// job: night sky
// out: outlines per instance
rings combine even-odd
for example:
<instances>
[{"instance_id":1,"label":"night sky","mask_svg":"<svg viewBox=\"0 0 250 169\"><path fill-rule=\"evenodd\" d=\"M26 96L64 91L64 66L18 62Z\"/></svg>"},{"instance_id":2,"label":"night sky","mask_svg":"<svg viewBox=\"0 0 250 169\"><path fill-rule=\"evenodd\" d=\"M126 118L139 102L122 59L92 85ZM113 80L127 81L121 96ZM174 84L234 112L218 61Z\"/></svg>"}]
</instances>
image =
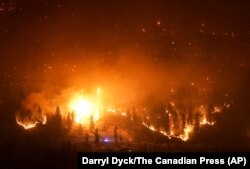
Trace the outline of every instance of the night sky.
<instances>
[{"instance_id":1,"label":"night sky","mask_svg":"<svg viewBox=\"0 0 250 169\"><path fill-rule=\"evenodd\" d=\"M249 84L250 24L249 2L242 0L193 0L189 1L171 0L85 0L79 1L57 0L0 0L0 106L2 115L11 104L21 103L26 96L34 92L44 92L54 96L67 88L76 87L94 88L100 85L115 98L132 101L144 100L150 95L162 99L161 95L168 95L184 84L194 86L208 94L215 101L222 97L232 105L231 109L225 112L219 125L221 130L220 134L226 131L227 137L231 139L235 135L250 138L249 113Z\"/></svg>"}]
</instances>

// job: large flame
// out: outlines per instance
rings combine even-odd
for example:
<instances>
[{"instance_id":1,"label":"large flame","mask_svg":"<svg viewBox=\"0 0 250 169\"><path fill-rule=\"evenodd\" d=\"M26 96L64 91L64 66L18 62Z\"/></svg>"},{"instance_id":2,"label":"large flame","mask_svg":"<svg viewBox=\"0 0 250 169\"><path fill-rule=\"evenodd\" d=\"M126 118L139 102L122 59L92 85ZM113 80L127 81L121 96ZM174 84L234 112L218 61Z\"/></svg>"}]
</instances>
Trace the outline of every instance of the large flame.
<instances>
[{"instance_id":1,"label":"large flame","mask_svg":"<svg viewBox=\"0 0 250 169\"><path fill-rule=\"evenodd\" d=\"M36 127L36 126L38 122L35 121L35 122L26 121L24 122L16 120L17 124L23 127L23 128L27 130L32 128Z\"/></svg>"},{"instance_id":2,"label":"large flame","mask_svg":"<svg viewBox=\"0 0 250 169\"><path fill-rule=\"evenodd\" d=\"M199 123L202 125L214 125L215 123L215 121L210 122L208 121L207 120L206 116L203 116L202 121Z\"/></svg>"},{"instance_id":3,"label":"large flame","mask_svg":"<svg viewBox=\"0 0 250 169\"><path fill-rule=\"evenodd\" d=\"M193 126L191 125L187 125L184 129L184 134L182 135L180 135L180 137L183 141L187 141L189 139L189 135L193 130Z\"/></svg>"},{"instance_id":4,"label":"large flame","mask_svg":"<svg viewBox=\"0 0 250 169\"><path fill-rule=\"evenodd\" d=\"M70 109L73 113L74 111L74 119L76 123L78 123L82 124L86 122L86 120L88 120L92 114L93 108L93 106L90 101L87 100L81 96L75 98L71 101L70 105Z\"/></svg>"},{"instance_id":5,"label":"large flame","mask_svg":"<svg viewBox=\"0 0 250 169\"><path fill-rule=\"evenodd\" d=\"M184 129L184 133L179 135L174 135L173 131L169 131L171 132L169 133L166 131L162 130L158 130L152 125L147 125L147 123L143 122L142 121L142 125L143 125L152 131L157 132L169 138L169 139L174 138L178 138L184 141L187 141L189 138L190 133L194 132L193 131L193 125L187 125Z\"/></svg>"},{"instance_id":6,"label":"large flame","mask_svg":"<svg viewBox=\"0 0 250 169\"><path fill-rule=\"evenodd\" d=\"M177 127L180 131L181 130L183 131L181 132L175 129L176 125L173 120L173 115L169 113L168 115L169 117L169 131L167 131L163 129L159 129L159 130L153 125L147 122L142 122L142 125L154 132L160 133L161 134L169 138L169 139L174 138L176 138L186 141L190 139L190 134L194 132L195 126L197 130L197 125L193 120L190 124L186 124L184 128L182 130L180 127L179 123L183 122L180 118L178 121ZM204 125L214 125L215 123L215 121L208 121L207 115L208 113L205 109L205 108L203 105L199 107L200 116L199 119L198 127L202 127ZM215 109L210 113L217 113L221 112L221 108L217 106L216 106L212 109ZM175 104L174 102L170 102L170 103L173 107ZM147 120L151 119L148 116ZM185 117L185 123L187 122ZM178 109L175 110L178 112ZM168 113L168 109L166 112Z\"/></svg>"},{"instance_id":7,"label":"large flame","mask_svg":"<svg viewBox=\"0 0 250 169\"><path fill-rule=\"evenodd\" d=\"M47 120L46 114L45 116L44 114L42 121L36 120L30 120L32 119L28 120L27 119L23 120L21 119L17 116L16 115L16 120L17 124L21 126L26 130L31 129L35 127L36 127L36 125L40 123L44 125L46 124Z\"/></svg>"},{"instance_id":8,"label":"large flame","mask_svg":"<svg viewBox=\"0 0 250 169\"><path fill-rule=\"evenodd\" d=\"M200 127L207 125L214 125L216 121L214 119L214 114L219 113L223 110L223 107L216 106L208 108L209 107L205 105L201 105L196 107L189 112L183 112L183 109L179 109L178 105L171 100L170 104L172 107L166 109L167 116L163 116L168 118L168 127L164 126L154 125L155 122L151 120L151 118L149 115L145 114L146 121L141 121L142 119L137 119L147 128L152 131L168 137L169 139L173 138L177 138L186 141L190 139L191 133L199 132ZM101 98L101 90L98 86L94 94L89 93L77 92L73 94L67 102L67 106L66 111L74 114L72 119L75 124L86 125L91 124L91 119L95 122L100 120L100 117L104 117L104 112L109 113L109 112L126 117L130 120L134 120L128 112L124 112L123 108L103 104L105 100L104 98ZM35 127L39 124L46 124L47 118L45 114L37 115L33 113L31 117L21 116L17 114L16 119L17 124L21 126L25 129L30 129ZM231 104L225 103L224 106L225 108L229 108ZM144 107L144 111L146 110Z\"/></svg>"},{"instance_id":9,"label":"large flame","mask_svg":"<svg viewBox=\"0 0 250 169\"><path fill-rule=\"evenodd\" d=\"M69 103L69 110L74 113L74 121L79 124L87 124L92 116L93 118L93 120L96 121L99 119L100 115L100 88L98 87L96 91L96 97L88 97L78 93L73 96Z\"/></svg>"}]
</instances>

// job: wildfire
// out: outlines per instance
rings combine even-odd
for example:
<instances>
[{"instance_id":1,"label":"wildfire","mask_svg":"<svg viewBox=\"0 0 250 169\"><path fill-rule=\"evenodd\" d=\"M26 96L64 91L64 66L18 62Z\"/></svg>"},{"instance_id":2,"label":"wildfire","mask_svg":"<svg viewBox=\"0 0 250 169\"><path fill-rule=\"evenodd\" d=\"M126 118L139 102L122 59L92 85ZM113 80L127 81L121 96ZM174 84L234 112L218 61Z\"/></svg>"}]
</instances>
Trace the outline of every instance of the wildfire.
<instances>
[{"instance_id":1,"label":"wildfire","mask_svg":"<svg viewBox=\"0 0 250 169\"><path fill-rule=\"evenodd\" d=\"M216 123L214 121L212 122L207 121L207 118L205 116L202 118L202 122L201 120L200 125L206 125L204 124L210 125L214 125Z\"/></svg>"},{"instance_id":2,"label":"wildfire","mask_svg":"<svg viewBox=\"0 0 250 169\"><path fill-rule=\"evenodd\" d=\"M93 107L91 103L87 100L83 98L80 96L76 98L70 103L70 108L74 113L74 119L76 123L83 123L86 118L89 118L92 112Z\"/></svg>"},{"instance_id":3,"label":"wildfire","mask_svg":"<svg viewBox=\"0 0 250 169\"><path fill-rule=\"evenodd\" d=\"M179 135L174 135L174 132L172 131L171 130L170 134L162 129L161 130L157 130L153 125L148 125L147 123L143 122L142 121L142 125L144 125L144 126L152 131L157 132L169 138L169 139L174 138L178 138L184 141L187 141L189 138L190 133L194 132L193 131L193 126L191 125L187 125L184 129L184 133Z\"/></svg>"},{"instance_id":4,"label":"wildfire","mask_svg":"<svg viewBox=\"0 0 250 169\"><path fill-rule=\"evenodd\" d=\"M201 115L202 115L200 119L200 125L214 125L215 123L215 121L208 121L207 118L207 113L203 105L202 107L201 105L200 109ZM221 112L221 109L219 107L215 106L213 112L210 113L217 113Z\"/></svg>"},{"instance_id":5,"label":"wildfire","mask_svg":"<svg viewBox=\"0 0 250 169\"><path fill-rule=\"evenodd\" d=\"M97 121L100 117L100 91L101 93L99 86L96 91L96 98L87 97L81 94L76 94L71 100L69 104L69 110L74 113L74 121L79 124L85 124L90 121L88 120L92 117L94 121Z\"/></svg>"},{"instance_id":6,"label":"wildfire","mask_svg":"<svg viewBox=\"0 0 250 169\"><path fill-rule=\"evenodd\" d=\"M214 113L219 112L217 113L221 112L221 109L219 107L215 106L214 109Z\"/></svg>"},{"instance_id":7,"label":"wildfire","mask_svg":"<svg viewBox=\"0 0 250 169\"><path fill-rule=\"evenodd\" d=\"M199 111L194 111L193 115L188 113L184 114L181 115L181 110L180 110L176 107L174 102L170 102L170 104L174 109L170 110L166 109L166 113L168 114L168 129L162 129L162 128L159 130L153 125L148 121L146 122L142 122L142 125L149 129L150 130L161 134L169 138L169 139L173 138L177 138L186 141L190 138L190 134L194 132L199 132L199 128L205 125L214 125L216 121L213 121L215 112L216 113L218 113L222 111L220 107L216 106L212 107L212 109L207 108L203 105L199 106L198 109L194 109ZM149 120L149 117L145 119Z\"/></svg>"},{"instance_id":8,"label":"wildfire","mask_svg":"<svg viewBox=\"0 0 250 169\"><path fill-rule=\"evenodd\" d=\"M200 125L205 125L206 124L211 126L215 124L215 121L210 122L208 121L207 120L206 116L203 116L200 122Z\"/></svg>"},{"instance_id":9,"label":"wildfire","mask_svg":"<svg viewBox=\"0 0 250 169\"><path fill-rule=\"evenodd\" d=\"M143 125L149 129L153 131L157 131L155 127L152 125L149 126L149 125L146 124L148 123L142 122L142 126Z\"/></svg>"},{"instance_id":10,"label":"wildfire","mask_svg":"<svg viewBox=\"0 0 250 169\"><path fill-rule=\"evenodd\" d=\"M47 121L47 117L45 116L44 116L42 121L34 120L36 121L30 120L25 119L27 120L21 120L17 117L19 116L16 116L16 123L21 126L26 130L36 127L36 125L40 123L44 125L45 125Z\"/></svg>"},{"instance_id":11,"label":"wildfire","mask_svg":"<svg viewBox=\"0 0 250 169\"><path fill-rule=\"evenodd\" d=\"M201 119L203 120L199 123L202 125L207 124L207 120L205 116Z\"/></svg>"},{"instance_id":12,"label":"wildfire","mask_svg":"<svg viewBox=\"0 0 250 169\"><path fill-rule=\"evenodd\" d=\"M126 116L128 115L124 112L122 112L121 114L122 116Z\"/></svg>"},{"instance_id":13,"label":"wildfire","mask_svg":"<svg viewBox=\"0 0 250 169\"><path fill-rule=\"evenodd\" d=\"M150 127L149 125L149 129L153 131L156 131L155 127L151 125Z\"/></svg>"},{"instance_id":14,"label":"wildfire","mask_svg":"<svg viewBox=\"0 0 250 169\"><path fill-rule=\"evenodd\" d=\"M184 134L182 135L180 135L180 137L183 141L187 141L189 139L189 135L193 130L193 126L191 125L187 125L184 129Z\"/></svg>"},{"instance_id":15,"label":"wildfire","mask_svg":"<svg viewBox=\"0 0 250 169\"><path fill-rule=\"evenodd\" d=\"M153 132L158 133L169 138L177 138L186 141L190 139L191 133L198 133L200 128L205 125L214 125L215 121L216 113L219 113L223 111L223 107L216 106L203 104L204 105L195 105L193 109L191 105L189 109L185 109L185 106L180 107L179 104L172 101L170 101L168 105L163 116L158 115L154 117L149 114L145 113L143 119L140 115L138 116L136 111L132 113L133 116L122 107L117 107L113 105L104 105L104 101L101 97L101 90L98 86L94 94L86 94L79 92L73 94L70 100L66 101L67 106L66 110L70 113L70 124L72 119L74 124L78 124L82 125L91 124L92 119L95 122L99 120L103 115L104 112L108 113L112 113L123 116L129 120L138 121L145 127ZM17 124L21 126L27 130L36 127L39 123L43 125L47 123L47 118L43 111L42 111L40 107L37 111L33 111L28 110L16 116L16 120ZM154 119L157 120L162 119L162 120L166 119L167 125L163 126L156 125L151 122L155 122ZM225 103L224 105L227 109L230 105ZM138 118L134 118L135 115ZM146 109L144 108L144 113ZM146 121L142 120L146 119Z\"/></svg>"},{"instance_id":16,"label":"wildfire","mask_svg":"<svg viewBox=\"0 0 250 169\"><path fill-rule=\"evenodd\" d=\"M46 124L47 120L47 116L44 116L42 124L44 124L42 125Z\"/></svg>"},{"instance_id":17,"label":"wildfire","mask_svg":"<svg viewBox=\"0 0 250 169\"><path fill-rule=\"evenodd\" d=\"M33 122L23 122L16 120L17 124L23 127L23 128L27 130L32 128L37 127L35 126L39 123L37 121Z\"/></svg>"}]
</instances>

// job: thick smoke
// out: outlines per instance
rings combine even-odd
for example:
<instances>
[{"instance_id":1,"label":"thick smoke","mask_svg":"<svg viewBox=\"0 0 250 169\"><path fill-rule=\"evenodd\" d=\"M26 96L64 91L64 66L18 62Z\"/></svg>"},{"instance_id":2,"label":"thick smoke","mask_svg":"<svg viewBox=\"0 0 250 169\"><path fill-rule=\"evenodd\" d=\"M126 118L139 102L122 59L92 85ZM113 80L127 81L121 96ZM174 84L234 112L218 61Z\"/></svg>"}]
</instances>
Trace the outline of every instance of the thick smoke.
<instances>
[{"instance_id":1,"label":"thick smoke","mask_svg":"<svg viewBox=\"0 0 250 169\"><path fill-rule=\"evenodd\" d=\"M23 98L22 106L27 109L37 109L38 104L46 113L53 113L56 107L60 106L63 111L67 112L67 105L72 96L77 92L81 92L94 95L97 87L101 87L103 101L107 104L112 104L126 106L130 108L134 106L154 106L154 104L162 103L166 104L171 101L179 102L182 104L200 104L212 102L222 104L228 99L230 91L235 86L231 82L229 87L220 88L220 77L216 76L213 69L207 67L199 61L193 58L185 58L182 64L175 64L171 61L164 60L156 61L152 60L153 57L141 51L131 51L118 55L112 62L107 59L102 60L94 54L89 54L89 58L77 64L66 63L66 64L53 63L44 67L45 72L36 72L33 79L31 79L25 89L25 98Z\"/></svg>"}]
</instances>

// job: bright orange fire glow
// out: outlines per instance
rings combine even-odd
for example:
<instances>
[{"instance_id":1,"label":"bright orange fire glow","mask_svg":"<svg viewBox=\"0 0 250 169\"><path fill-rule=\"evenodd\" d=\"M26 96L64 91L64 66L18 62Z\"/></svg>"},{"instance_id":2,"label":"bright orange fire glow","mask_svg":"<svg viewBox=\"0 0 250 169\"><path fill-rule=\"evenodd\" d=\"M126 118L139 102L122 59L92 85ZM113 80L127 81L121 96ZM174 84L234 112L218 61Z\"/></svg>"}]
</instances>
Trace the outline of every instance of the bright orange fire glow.
<instances>
[{"instance_id":1,"label":"bright orange fire glow","mask_svg":"<svg viewBox=\"0 0 250 169\"><path fill-rule=\"evenodd\" d=\"M215 123L216 122L211 122L207 121L207 118L205 116L201 119L203 120L199 123L202 125L206 125L204 124L210 125L214 125Z\"/></svg>"},{"instance_id":2,"label":"bright orange fire glow","mask_svg":"<svg viewBox=\"0 0 250 169\"><path fill-rule=\"evenodd\" d=\"M149 129L153 131L156 131L155 127L151 125L150 127L149 125Z\"/></svg>"},{"instance_id":3,"label":"bright orange fire glow","mask_svg":"<svg viewBox=\"0 0 250 169\"><path fill-rule=\"evenodd\" d=\"M166 131L162 130L159 130L159 131L152 125L147 125L147 123L143 122L142 123L143 125L152 131L157 132L169 138L169 139L174 138L178 138L184 141L187 141L189 138L190 133L194 132L193 131L193 126L191 125L187 125L184 129L184 133L179 135L174 135L174 132L172 131L171 130L169 135Z\"/></svg>"},{"instance_id":4,"label":"bright orange fire glow","mask_svg":"<svg viewBox=\"0 0 250 169\"><path fill-rule=\"evenodd\" d=\"M44 116L42 124L43 124L43 125L47 123L47 116Z\"/></svg>"},{"instance_id":5,"label":"bright orange fire glow","mask_svg":"<svg viewBox=\"0 0 250 169\"><path fill-rule=\"evenodd\" d=\"M92 116L94 121L95 121L99 120L100 116L100 88L98 87L96 91L96 97L94 100L93 97L87 97L81 94L75 94L75 95L71 100L69 103L69 110L74 113L74 119L75 123L82 124L87 124Z\"/></svg>"},{"instance_id":6,"label":"bright orange fire glow","mask_svg":"<svg viewBox=\"0 0 250 169\"><path fill-rule=\"evenodd\" d=\"M32 128L36 127L36 126L38 122L23 122L16 120L18 121L16 121L18 125L22 126L23 128L27 130Z\"/></svg>"},{"instance_id":7,"label":"bright orange fire glow","mask_svg":"<svg viewBox=\"0 0 250 169\"><path fill-rule=\"evenodd\" d=\"M207 120L205 116L201 119L203 120L199 123L202 125L206 124L207 122Z\"/></svg>"},{"instance_id":8,"label":"bright orange fire glow","mask_svg":"<svg viewBox=\"0 0 250 169\"><path fill-rule=\"evenodd\" d=\"M180 135L180 137L183 141L187 141L189 138L189 132L190 134L193 130L193 126L191 125L187 125L184 129L184 134L182 135Z\"/></svg>"},{"instance_id":9,"label":"bright orange fire glow","mask_svg":"<svg viewBox=\"0 0 250 169\"><path fill-rule=\"evenodd\" d=\"M42 123L44 125L45 125L47 121L47 117L45 115L43 118L43 121L39 122L41 121L39 121L25 120L23 121L17 118L19 117L16 117L16 120L17 124L21 126L26 130L36 127L37 124Z\"/></svg>"},{"instance_id":10,"label":"bright orange fire glow","mask_svg":"<svg viewBox=\"0 0 250 169\"><path fill-rule=\"evenodd\" d=\"M80 123L81 124L85 122L85 121L89 119L92 113L93 106L92 105L89 101L81 97L78 97L74 99L73 100L70 104L70 110L74 112L74 119L76 123Z\"/></svg>"},{"instance_id":11,"label":"bright orange fire glow","mask_svg":"<svg viewBox=\"0 0 250 169\"><path fill-rule=\"evenodd\" d=\"M214 108L214 112L221 112L221 109L220 108L215 106Z\"/></svg>"},{"instance_id":12,"label":"bright orange fire glow","mask_svg":"<svg viewBox=\"0 0 250 169\"><path fill-rule=\"evenodd\" d=\"M150 121L151 117L147 116L147 114L141 119L140 117L136 120L141 120L145 118L147 119L145 122L141 121L142 125L153 132L158 133L169 138L177 138L186 141L190 139L191 133L199 132L199 127L207 125L215 125L214 117L215 114L224 111L220 106L209 107L202 105L196 108L195 117L193 111L188 112L182 116L181 113L183 111L179 111L177 104L171 101L170 104L172 106L172 110L170 109L166 109L168 120L168 124L166 128L161 126L152 124ZM104 104L105 102L105 97L101 96L102 91L98 86L95 93L89 94L85 94L81 92L73 93L73 94L67 102L66 100L67 105L66 112L72 113L72 118L70 115L70 120L73 120L74 124L86 125L91 124L92 119L95 122L99 121L101 117L105 117L104 112L108 113L112 113L126 117L129 120L134 120L129 112L124 112L123 108L113 106L113 104L108 106ZM47 121L47 118L45 114L39 114L37 115L33 115L27 119L22 116L17 115L16 120L17 124L21 126L27 130L36 127L39 123L44 125ZM227 109L230 105L225 103L224 105ZM158 118L166 118L160 116Z\"/></svg>"}]
</instances>

